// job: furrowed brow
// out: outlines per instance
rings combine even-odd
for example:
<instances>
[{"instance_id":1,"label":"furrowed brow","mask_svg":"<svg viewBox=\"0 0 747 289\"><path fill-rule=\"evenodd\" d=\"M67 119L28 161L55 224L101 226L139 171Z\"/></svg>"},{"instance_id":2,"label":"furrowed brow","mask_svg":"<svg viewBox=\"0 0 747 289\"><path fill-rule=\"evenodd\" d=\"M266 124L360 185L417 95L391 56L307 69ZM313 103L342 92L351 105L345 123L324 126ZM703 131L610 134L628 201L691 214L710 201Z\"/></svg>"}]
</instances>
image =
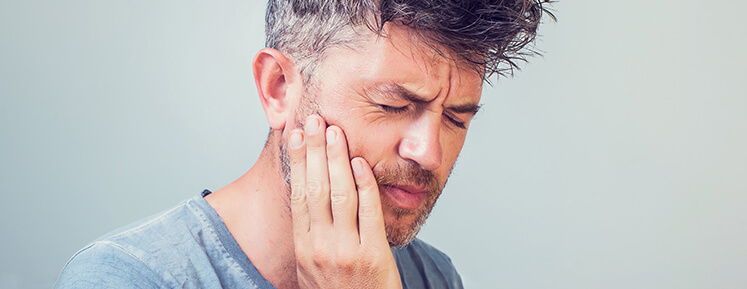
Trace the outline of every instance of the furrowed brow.
<instances>
[{"instance_id":1,"label":"furrowed brow","mask_svg":"<svg viewBox=\"0 0 747 289\"><path fill-rule=\"evenodd\" d=\"M388 96L403 99L415 103L425 103L430 101L417 95L411 91L404 87L398 84L392 82L381 85L377 88L380 92ZM446 111L447 110L453 113L460 114L468 114L472 117L474 117L480 109L481 105L477 104L467 103L468 104L455 105L446 107Z\"/></svg>"},{"instance_id":2,"label":"furrowed brow","mask_svg":"<svg viewBox=\"0 0 747 289\"><path fill-rule=\"evenodd\" d=\"M411 91L400 85L395 83L387 83L378 87L378 90L387 96L399 98L415 103L424 103L429 101L417 95Z\"/></svg>"}]
</instances>

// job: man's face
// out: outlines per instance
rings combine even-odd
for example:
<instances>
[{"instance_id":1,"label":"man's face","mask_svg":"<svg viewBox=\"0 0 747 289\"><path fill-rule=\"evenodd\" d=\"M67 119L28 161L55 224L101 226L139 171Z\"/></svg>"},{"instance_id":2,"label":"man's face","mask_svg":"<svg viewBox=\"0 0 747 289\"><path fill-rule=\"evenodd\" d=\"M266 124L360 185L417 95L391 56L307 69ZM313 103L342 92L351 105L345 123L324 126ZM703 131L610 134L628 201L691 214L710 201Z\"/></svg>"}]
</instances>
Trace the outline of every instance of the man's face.
<instances>
[{"instance_id":1,"label":"man's face","mask_svg":"<svg viewBox=\"0 0 747 289\"><path fill-rule=\"evenodd\" d=\"M388 240L392 246L401 246L410 242L418 232L439 196L463 145L469 124L477 109L481 94L482 78L472 68L455 66L453 62L436 55L426 48L413 44L405 31L400 28L389 26L386 37L372 37L361 44L359 49L341 48L329 48L325 59L316 69L308 93L292 121L288 122L289 131L309 113L318 113L331 125L338 125L345 133L351 158L361 156L369 162L379 184Z\"/></svg>"}]
</instances>

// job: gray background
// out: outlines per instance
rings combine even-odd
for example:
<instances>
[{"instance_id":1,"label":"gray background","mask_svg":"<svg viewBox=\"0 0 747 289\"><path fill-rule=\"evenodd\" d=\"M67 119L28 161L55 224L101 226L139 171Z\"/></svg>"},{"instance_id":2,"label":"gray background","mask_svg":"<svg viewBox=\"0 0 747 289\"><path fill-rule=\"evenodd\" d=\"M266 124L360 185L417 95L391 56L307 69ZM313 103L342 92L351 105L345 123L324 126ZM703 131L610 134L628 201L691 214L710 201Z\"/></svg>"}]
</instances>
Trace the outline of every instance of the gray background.
<instances>
[{"instance_id":1,"label":"gray background","mask_svg":"<svg viewBox=\"0 0 747 289\"><path fill-rule=\"evenodd\" d=\"M746 1L612 1L566 0L554 5L560 22L544 24L538 47L546 52L544 58L536 58L512 79L503 79L484 91L484 109L474 123L454 174L421 237L448 253L457 265L468 288L744 288L747 284L747 81ZM87 242L115 228L163 210L208 188L216 190L244 173L257 158L268 129L254 87L250 64L254 53L263 47L263 1L83 1L0 1L0 182L3 190L0 205L0 288L50 288L67 259Z\"/></svg>"}]
</instances>

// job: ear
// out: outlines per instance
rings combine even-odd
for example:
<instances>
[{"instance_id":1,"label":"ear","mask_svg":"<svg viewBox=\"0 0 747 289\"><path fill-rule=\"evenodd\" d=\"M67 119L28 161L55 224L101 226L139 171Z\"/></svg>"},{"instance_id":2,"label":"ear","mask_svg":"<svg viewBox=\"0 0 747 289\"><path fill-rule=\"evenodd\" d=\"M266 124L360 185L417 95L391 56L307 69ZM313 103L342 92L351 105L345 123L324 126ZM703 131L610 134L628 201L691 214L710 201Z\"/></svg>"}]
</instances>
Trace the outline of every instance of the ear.
<instances>
[{"instance_id":1,"label":"ear","mask_svg":"<svg viewBox=\"0 0 747 289\"><path fill-rule=\"evenodd\" d=\"M271 48L264 48L258 52L253 61L253 70L255 82L262 105L266 114L269 125L274 130L280 130L284 129L287 122L292 115L300 99L303 86L300 75L296 69L295 65L292 61L279 51Z\"/></svg>"}]
</instances>

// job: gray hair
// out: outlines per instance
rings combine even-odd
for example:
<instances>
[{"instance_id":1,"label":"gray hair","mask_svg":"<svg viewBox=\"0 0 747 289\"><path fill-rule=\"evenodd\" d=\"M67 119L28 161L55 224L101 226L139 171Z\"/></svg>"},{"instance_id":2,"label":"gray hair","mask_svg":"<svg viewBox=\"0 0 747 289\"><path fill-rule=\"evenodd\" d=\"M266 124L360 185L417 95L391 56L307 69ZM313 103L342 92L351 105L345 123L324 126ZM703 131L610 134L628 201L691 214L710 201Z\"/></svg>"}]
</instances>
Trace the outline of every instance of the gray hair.
<instances>
[{"instance_id":1,"label":"gray hair","mask_svg":"<svg viewBox=\"0 0 747 289\"><path fill-rule=\"evenodd\" d=\"M493 74L504 75L518 68L517 61L526 61L526 56L538 53L534 50L524 48L535 39L537 29L543 14L555 17L542 5L553 2L549 0L464 0L458 1L436 0L269 0L266 17L266 46L279 50L294 60L307 84L316 65L323 60L325 49L332 46L354 45L357 35L356 28L365 27L380 35L386 22L407 26L413 36L440 55L471 66L487 79Z\"/></svg>"}]
</instances>

